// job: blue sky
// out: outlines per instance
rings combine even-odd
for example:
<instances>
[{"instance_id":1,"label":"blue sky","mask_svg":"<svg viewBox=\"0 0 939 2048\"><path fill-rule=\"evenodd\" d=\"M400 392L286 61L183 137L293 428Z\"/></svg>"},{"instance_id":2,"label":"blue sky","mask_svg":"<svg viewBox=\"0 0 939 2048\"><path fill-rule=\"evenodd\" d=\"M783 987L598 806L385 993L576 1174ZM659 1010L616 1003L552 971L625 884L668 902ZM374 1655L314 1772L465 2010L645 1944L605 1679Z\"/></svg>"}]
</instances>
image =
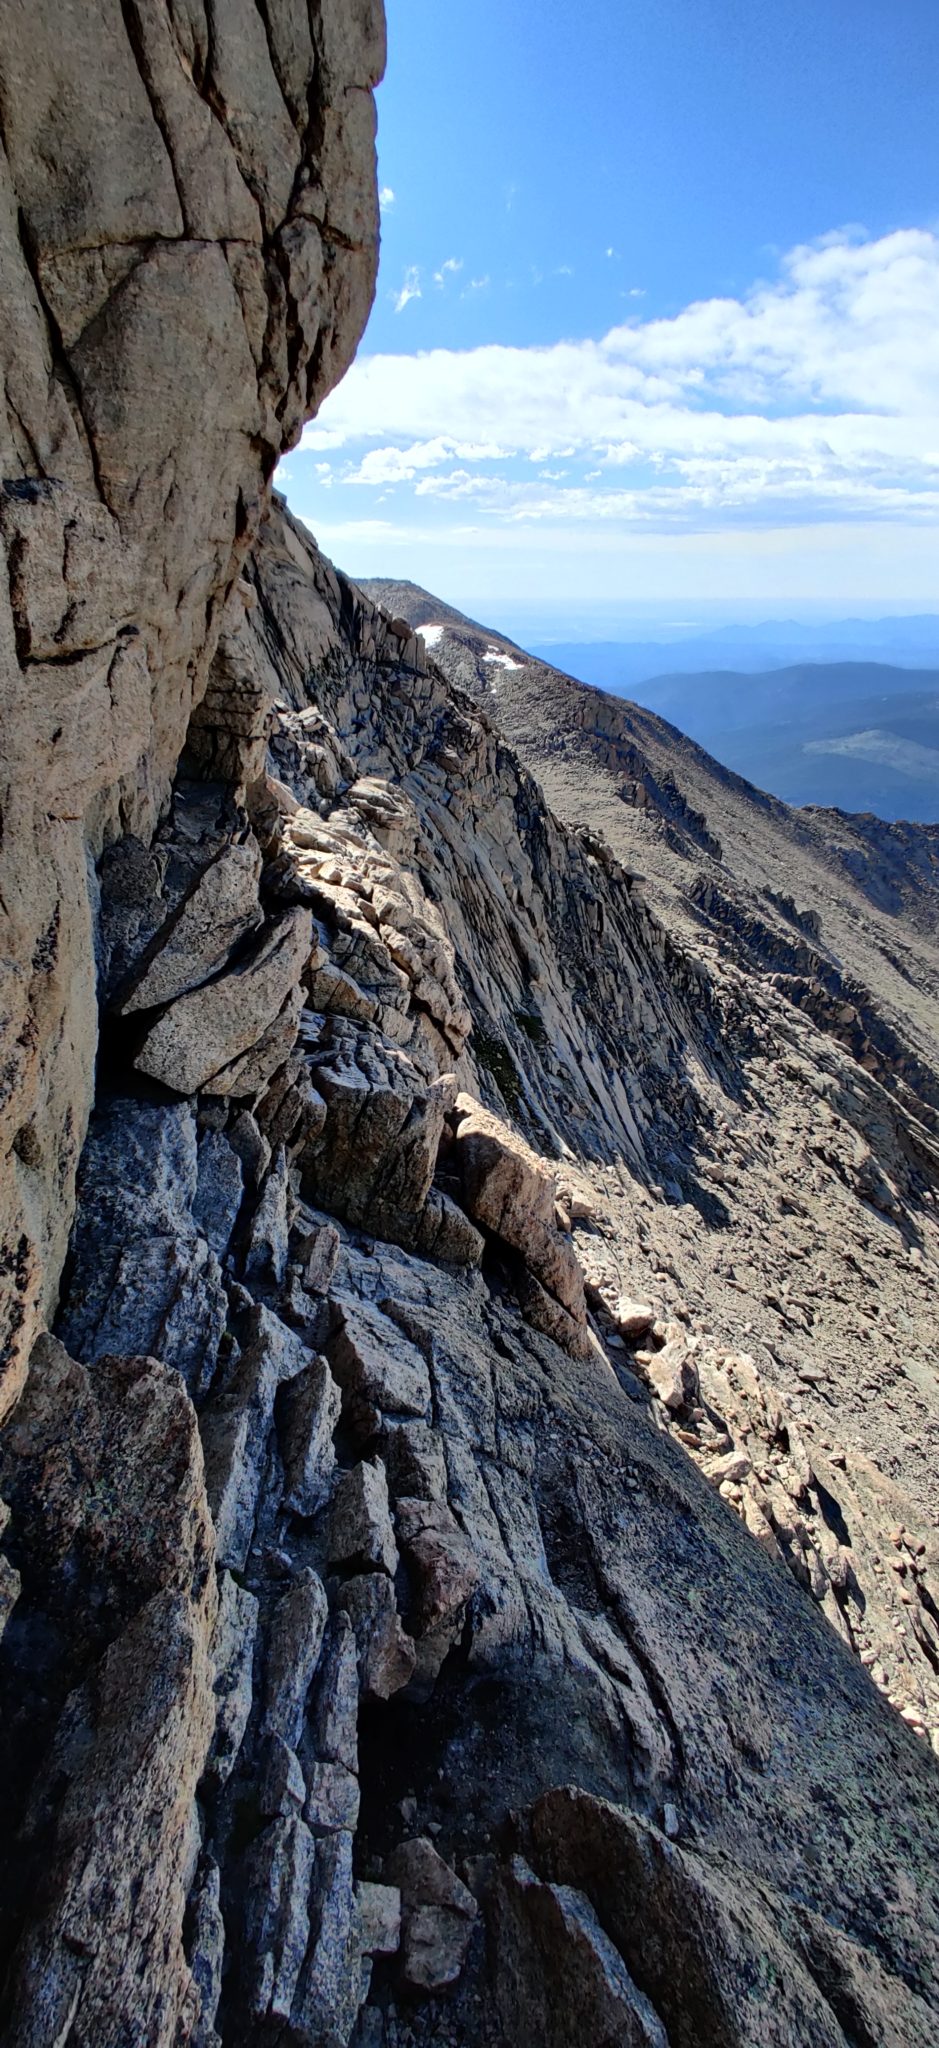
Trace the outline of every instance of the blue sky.
<instances>
[{"instance_id":1,"label":"blue sky","mask_svg":"<svg viewBox=\"0 0 939 2048\"><path fill-rule=\"evenodd\" d=\"M383 245L376 305L355 366L281 470L282 487L329 551L352 573L405 575L478 612L510 598L553 608L605 600L667 607L693 599L740 609L757 604L939 604L939 120L939 5L928 0L581 0L577 8L547 0L388 0L389 64L378 102Z\"/></svg>"}]
</instances>

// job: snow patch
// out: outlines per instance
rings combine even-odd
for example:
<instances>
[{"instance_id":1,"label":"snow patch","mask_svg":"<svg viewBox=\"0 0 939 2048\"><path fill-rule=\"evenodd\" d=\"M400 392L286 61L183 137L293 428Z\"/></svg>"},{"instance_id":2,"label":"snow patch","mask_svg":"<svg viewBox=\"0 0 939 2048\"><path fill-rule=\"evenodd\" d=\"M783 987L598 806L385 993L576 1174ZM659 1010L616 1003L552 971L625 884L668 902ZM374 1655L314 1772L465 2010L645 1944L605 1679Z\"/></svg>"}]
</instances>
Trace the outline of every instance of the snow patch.
<instances>
[{"instance_id":1,"label":"snow patch","mask_svg":"<svg viewBox=\"0 0 939 2048\"><path fill-rule=\"evenodd\" d=\"M446 628L440 624L427 624L419 626L416 630L424 642L426 647L431 649L437 646Z\"/></svg>"},{"instance_id":2,"label":"snow patch","mask_svg":"<svg viewBox=\"0 0 939 2048\"><path fill-rule=\"evenodd\" d=\"M500 667L505 670L520 670L523 665L495 648L489 648L482 657L483 661L492 665Z\"/></svg>"}]
</instances>

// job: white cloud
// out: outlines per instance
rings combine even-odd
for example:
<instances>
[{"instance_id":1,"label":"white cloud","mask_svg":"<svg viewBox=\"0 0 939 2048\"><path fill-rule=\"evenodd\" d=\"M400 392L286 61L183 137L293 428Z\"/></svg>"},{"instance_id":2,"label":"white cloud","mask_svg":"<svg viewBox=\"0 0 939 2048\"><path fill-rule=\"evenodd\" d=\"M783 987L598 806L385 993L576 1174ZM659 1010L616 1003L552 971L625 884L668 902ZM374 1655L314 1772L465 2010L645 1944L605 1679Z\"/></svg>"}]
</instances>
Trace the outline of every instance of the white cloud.
<instances>
[{"instance_id":1,"label":"white cloud","mask_svg":"<svg viewBox=\"0 0 939 2048\"><path fill-rule=\"evenodd\" d=\"M385 186L381 188L379 195L379 204L382 212L387 210L395 203L395 194L393 190L390 186Z\"/></svg>"},{"instance_id":2,"label":"white cloud","mask_svg":"<svg viewBox=\"0 0 939 2048\"><path fill-rule=\"evenodd\" d=\"M434 274L434 283L441 288L445 285L448 276L458 274L463 268L463 259L451 258L445 260L440 267Z\"/></svg>"},{"instance_id":3,"label":"white cloud","mask_svg":"<svg viewBox=\"0 0 939 2048\"><path fill-rule=\"evenodd\" d=\"M410 266L406 271L404 281L398 292L393 294L395 313L401 313L411 300L420 299L422 295L420 280L420 272L418 266Z\"/></svg>"},{"instance_id":4,"label":"white cloud","mask_svg":"<svg viewBox=\"0 0 939 2048\"><path fill-rule=\"evenodd\" d=\"M697 301L669 320L632 316L600 338L524 348L501 345L360 358L304 437L305 448L344 450L354 458L346 482L409 485L422 499L473 500L492 526L537 523L709 526L716 521L933 520L939 502L939 237L924 230L902 230L874 241L843 233L789 253L774 278L741 297ZM578 465L570 479L531 475L562 457ZM399 309L421 290L416 269L395 301ZM478 469L498 460L502 474Z\"/></svg>"}]
</instances>

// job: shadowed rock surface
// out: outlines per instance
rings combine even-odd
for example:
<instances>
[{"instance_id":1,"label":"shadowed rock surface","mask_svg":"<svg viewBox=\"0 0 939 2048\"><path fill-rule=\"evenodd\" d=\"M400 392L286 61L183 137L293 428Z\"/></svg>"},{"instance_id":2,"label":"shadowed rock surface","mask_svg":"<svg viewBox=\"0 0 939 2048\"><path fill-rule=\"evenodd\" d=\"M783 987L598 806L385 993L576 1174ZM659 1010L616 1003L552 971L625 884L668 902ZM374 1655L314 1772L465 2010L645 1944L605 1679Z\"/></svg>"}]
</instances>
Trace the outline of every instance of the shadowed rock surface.
<instances>
[{"instance_id":1,"label":"shadowed rock surface","mask_svg":"<svg viewBox=\"0 0 939 2048\"><path fill-rule=\"evenodd\" d=\"M272 462L355 348L376 257L371 97L382 33L371 7L84 5L59 38L43 10L11 9L0 54L0 117L16 192L14 256L33 281L10 305L18 409L7 503L16 746L3 845L23 913L9 940L12 983L31 1019L10 1074L15 1160L3 1184L19 1243L7 1425L1 1439L2 2039L42 2047L412 2048L567 2042L928 2048L939 2013L939 1559L935 1539L936 1380L925 1307L937 1264L931 842L893 828L887 866L867 820L822 827L746 790L653 720L647 757L625 729L578 723L549 807L532 771L524 696L494 707L476 629L456 619L430 659L402 602L390 617L331 566L276 499L256 531ZM609 767L657 857L640 883L626 841L564 820L566 775L583 775L582 818ZM36 782L34 719L59 689L63 817ZM870 971L888 916L913 994L909 1019ZM135 665L126 759L111 748L120 659ZM751 811L763 819L754 857L740 855Z\"/></svg>"}]
</instances>

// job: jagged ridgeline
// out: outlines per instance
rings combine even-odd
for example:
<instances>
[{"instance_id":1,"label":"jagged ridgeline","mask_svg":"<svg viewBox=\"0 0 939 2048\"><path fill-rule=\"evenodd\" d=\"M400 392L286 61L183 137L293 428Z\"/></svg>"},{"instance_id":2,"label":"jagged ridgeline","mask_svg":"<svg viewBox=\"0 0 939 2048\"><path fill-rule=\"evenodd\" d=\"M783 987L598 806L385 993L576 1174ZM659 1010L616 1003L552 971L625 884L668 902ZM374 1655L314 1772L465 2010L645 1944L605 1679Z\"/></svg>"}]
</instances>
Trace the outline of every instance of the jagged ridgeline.
<instances>
[{"instance_id":1,"label":"jagged ridgeline","mask_svg":"<svg viewBox=\"0 0 939 2048\"><path fill-rule=\"evenodd\" d=\"M937 1261L934 844L899 827L887 861L867 821L808 821L735 782L665 726L563 682L570 749L548 747L530 707L550 672L451 613L428 649L407 590L386 610L330 566L267 488L274 464L353 354L371 300L377 247L372 94L384 47L375 6L77 4L64 19L43 1L0 13L5 391L3 761L5 1425L0 1441L1 2038L19 2048L347 2048L568 2048L571 2042L707 2048L933 2048L938 2024L939 1559L935 1541L936 1382L925 1309Z\"/></svg>"}]
</instances>

